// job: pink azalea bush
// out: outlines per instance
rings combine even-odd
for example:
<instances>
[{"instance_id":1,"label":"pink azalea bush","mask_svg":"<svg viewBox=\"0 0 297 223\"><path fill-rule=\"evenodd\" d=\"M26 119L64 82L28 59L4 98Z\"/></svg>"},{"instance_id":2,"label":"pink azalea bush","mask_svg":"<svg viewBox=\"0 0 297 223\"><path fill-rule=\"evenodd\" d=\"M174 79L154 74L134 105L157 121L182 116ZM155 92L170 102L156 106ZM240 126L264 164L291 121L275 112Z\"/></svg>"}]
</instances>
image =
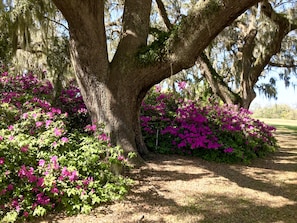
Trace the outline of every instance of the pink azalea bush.
<instances>
[{"instance_id":1,"label":"pink azalea bush","mask_svg":"<svg viewBox=\"0 0 297 223\"><path fill-rule=\"evenodd\" d=\"M0 222L13 222L17 220L28 220L34 216L42 216L49 212L61 210L68 214L87 213L97 204L121 198L126 193L131 181L125 177L112 173L111 166L115 163L121 166L127 165L127 158L122 155L123 151L118 148L110 147L108 136L98 129L87 122L88 118L85 112L85 108L77 91L72 87L61 94L60 99L67 98L60 107L53 106L50 101L53 89L50 83L40 81L31 74L16 76L9 75L4 71L0 77L0 183ZM76 125L81 125L81 123L71 123L75 120L84 120L84 128L78 129L72 127Z\"/></svg>"},{"instance_id":2,"label":"pink azalea bush","mask_svg":"<svg viewBox=\"0 0 297 223\"><path fill-rule=\"evenodd\" d=\"M162 153L173 153L195 155L211 161L228 162L239 162L248 163L253 159L257 157L262 157L268 153L275 151L277 147L276 140L273 135L275 128L267 125L259 121L251 118L251 112L233 105L220 105L214 102L208 103L200 101L194 101L185 99L181 99L179 95L175 95L171 93L160 93L160 91L151 91L143 103L142 110L141 123L145 140L150 150Z\"/></svg>"}]
</instances>

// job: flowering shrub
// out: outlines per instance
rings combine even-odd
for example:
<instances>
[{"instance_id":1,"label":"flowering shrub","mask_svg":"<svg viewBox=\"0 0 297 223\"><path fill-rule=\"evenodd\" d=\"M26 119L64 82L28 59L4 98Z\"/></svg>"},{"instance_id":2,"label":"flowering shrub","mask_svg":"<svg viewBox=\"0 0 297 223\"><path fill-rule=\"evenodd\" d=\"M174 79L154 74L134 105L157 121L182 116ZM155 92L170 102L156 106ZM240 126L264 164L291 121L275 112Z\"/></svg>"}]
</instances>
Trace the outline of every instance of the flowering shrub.
<instances>
[{"instance_id":1,"label":"flowering shrub","mask_svg":"<svg viewBox=\"0 0 297 223\"><path fill-rule=\"evenodd\" d=\"M169 153L171 148L170 145L175 136L168 134L161 134L161 130L166 128L170 128L171 122L175 119L178 106L176 102L175 98L173 94L162 94L158 91L152 91L151 93L142 104L142 113L140 118L144 140L147 146L151 150L155 150L161 153Z\"/></svg>"},{"instance_id":2,"label":"flowering shrub","mask_svg":"<svg viewBox=\"0 0 297 223\"><path fill-rule=\"evenodd\" d=\"M32 75L20 76L10 76L6 73L2 73L0 80L1 101L0 110L0 222L7 222L28 219L34 216L42 216L48 212L62 210L69 214L74 214L79 212L88 213L94 205L104 202L121 198L126 193L131 181L111 171L113 165L123 166L127 164L127 159L122 155L123 151L118 148L114 148L109 145L108 137L93 125L86 123L84 129L76 129L71 127L71 122L76 119L66 113L66 109L74 109L70 114L74 114L78 117L87 116L81 111L85 110L77 94L73 95L68 95L69 101L64 101L64 107L60 108L53 107L49 101L52 89L50 82L41 82ZM62 98L67 96L61 94Z\"/></svg>"},{"instance_id":3,"label":"flowering shrub","mask_svg":"<svg viewBox=\"0 0 297 223\"><path fill-rule=\"evenodd\" d=\"M141 123L145 140L149 149L162 153L168 153L189 154L202 157L204 159L223 162L241 162L248 163L254 158L261 157L270 152L273 152L277 147L276 140L272 134L276 129L250 117L251 113L247 110L231 105L219 105L216 103L202 103L198 101L183 100L177 95L157 92L150 93L143 103L142 110Z\"/></svg>"}]
</instances>

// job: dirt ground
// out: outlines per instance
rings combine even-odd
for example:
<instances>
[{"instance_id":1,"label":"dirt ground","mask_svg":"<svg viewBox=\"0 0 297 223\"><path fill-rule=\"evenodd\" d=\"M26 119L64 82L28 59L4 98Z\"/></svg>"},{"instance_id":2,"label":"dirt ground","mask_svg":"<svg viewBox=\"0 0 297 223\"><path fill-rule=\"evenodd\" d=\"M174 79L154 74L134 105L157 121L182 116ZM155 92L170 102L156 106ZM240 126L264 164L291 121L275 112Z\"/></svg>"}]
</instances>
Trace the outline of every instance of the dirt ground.
<instances>
[{"instance_id":1,"label":"dirt ground","mask_svg":"<svg viewBox=\"0 0 297 223\"><path fill-rule=\"evenodd\" d=\"M297 223L297 136L285 129L277 131L277 136L281 149L273 155L264 159L258 159L249 166L221 164L204 161L198 158L177 156L159 155L147 162L146 166L132 171L131 175L136 184L124 200L111 204L99 207L89 215L80 215L72 217L55 216L38 222L47 223L93 223L97 222L102 223L167 223L171 222L192 223L200 222L207 223L282 223Z\"/></svg>"}]
</instances>

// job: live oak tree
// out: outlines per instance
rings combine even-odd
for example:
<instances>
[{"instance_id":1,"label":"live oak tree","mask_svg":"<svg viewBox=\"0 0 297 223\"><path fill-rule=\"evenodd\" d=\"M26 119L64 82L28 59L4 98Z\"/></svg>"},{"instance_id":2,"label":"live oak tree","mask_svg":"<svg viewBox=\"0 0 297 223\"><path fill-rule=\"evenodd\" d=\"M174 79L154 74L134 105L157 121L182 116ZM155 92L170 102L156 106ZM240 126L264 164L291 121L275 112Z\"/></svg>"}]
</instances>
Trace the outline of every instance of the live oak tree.
<instances>
[{"instance_id":1,"label":"live oak tree","mask_svg":"<svg viewBox=\"0 0 297 223\"><path fill-rule=\"evenodd\" d=\"M107 45L106 29L104 19L104 0L52 0L68 22L70 37L70 50L77 80L83 97L94 124L104 123L113 143L121 146L125 152L135 151L144 156L148 151L142 140L139 119L139 115L141 103L148 90L155 84L169 76L194 65L197 58L214 37L248 8L260 0L243 0L239 1L227 0L211 0L197 1L187 15L183 17L180 23L167 32L167 36L148 45L148 39L150 28L150 16L152 0L125 0L122 19L122 27L120 40L113 58L109 60Z\"/></svg>"},{"instance_id":2,"label":"live oak tree","mask_svg":"<svg viewBox=\"0 0 297 223\"><path fill-rule=\"evenodd\" d=\"M285 84L289 85L289 73L293 74L297 66L296 57L296 33L293 32L297 30L296 13L293 9L296 8L296 1L287 1L284 3L277 1L273 1L273 4L265 1L257 7L252 7L249 11L239 18L230 26L225 29L215 40L208 49L207 53L203 53L198 59L201 72L211 87L214 93L218 95L225 103L233 104L237 104L241 107L248 108L253 100L256 96L256 88L269 97L276 97L276 90L273 86L277 80L271 78L269 83L257 84L259 78L274 67L278 67L285 68L283 77ZM233 83L231 87L230 82ZM272 5L277 7L273 8Z\"/></svg>"}]
</instances>

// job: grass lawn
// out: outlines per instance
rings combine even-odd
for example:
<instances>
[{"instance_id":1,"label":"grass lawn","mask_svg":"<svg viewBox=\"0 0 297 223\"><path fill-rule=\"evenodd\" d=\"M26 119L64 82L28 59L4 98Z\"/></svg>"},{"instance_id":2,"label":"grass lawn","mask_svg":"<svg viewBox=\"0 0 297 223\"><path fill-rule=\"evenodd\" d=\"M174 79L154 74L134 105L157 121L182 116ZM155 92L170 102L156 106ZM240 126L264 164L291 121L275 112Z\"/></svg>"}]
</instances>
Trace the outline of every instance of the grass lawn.
<instances>
[{"instance_id":1,"label":"grass lawn","mask_svg":"<svg viewBox=\"0 0 297 223\"><path fill-rule=\"evenodd\" d=\"M297 133L297 120L293 120L277 119L271 119L261 118L260 120L266 123L267 124L271 125L275 127L279 130L287 129L292 130Z\"/></svg>"}]
</instances>

